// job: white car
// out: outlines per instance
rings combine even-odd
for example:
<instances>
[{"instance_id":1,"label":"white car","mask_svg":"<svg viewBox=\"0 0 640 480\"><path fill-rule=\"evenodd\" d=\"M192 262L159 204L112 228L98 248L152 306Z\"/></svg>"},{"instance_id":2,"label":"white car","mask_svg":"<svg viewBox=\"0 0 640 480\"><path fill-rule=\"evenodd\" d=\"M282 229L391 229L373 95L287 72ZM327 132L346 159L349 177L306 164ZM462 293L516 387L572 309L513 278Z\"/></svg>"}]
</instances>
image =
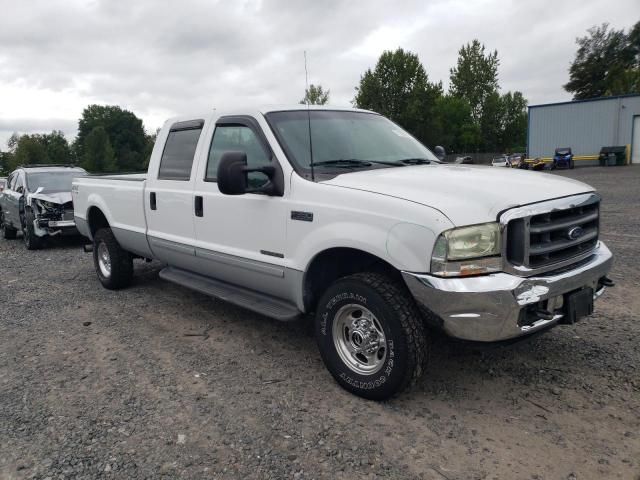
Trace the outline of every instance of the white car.
<instances>
[{"instance_id":1,"label":"white car","mask_svg":"<svg viewBox=\"0 0 640 480\"><path fill-rule=\"evenodd\" d=\"M517 170L489 171L482 166L441 164L427 148L396 124L368 110L299 106L215 113L170 119L159 132L146 175L92 176L75 179L72 190L77 229L93 241L93 257L98 278L106 289L124 288L131 281L134 258L155 258L166 264L159 277L286 322L313 313L316 339L326 367L343 388L368 399L386 399L411 384L425 369L429 328L439 328L455 338L485 342L505 340L532 334L561 323L572 323L592 312L594 298L603 293L613 257L599 237L599 195L586 184L556 176L541 177Z\"/></svg>"},{"instance_id":2,"label":"white car","mask_svg":"<svg viewBox=\"0 0 640 480\"><path fill-rule=\"evenodd\" d=\"M498 167L509 167L510 165L509 161L507 156L500 156L502 157L497 157L492 159L491 166Z\"/></svg>"}]
</instances>

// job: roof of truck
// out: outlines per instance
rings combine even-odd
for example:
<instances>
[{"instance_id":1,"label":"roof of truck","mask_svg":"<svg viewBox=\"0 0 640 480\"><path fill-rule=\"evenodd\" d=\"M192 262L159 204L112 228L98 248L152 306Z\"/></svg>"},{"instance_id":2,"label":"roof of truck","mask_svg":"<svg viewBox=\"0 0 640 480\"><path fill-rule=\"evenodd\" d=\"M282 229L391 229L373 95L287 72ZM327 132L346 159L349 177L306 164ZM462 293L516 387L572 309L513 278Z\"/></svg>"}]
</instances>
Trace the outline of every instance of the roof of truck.
<instances>
[{"instance_id":1,"label":"roof of truck","mask_svg":"<svg viewBox=\"0 0 640 480\"><path fill-rule=\"evenodd\" d=\"M378 114L369 110L359 109L351 107L323 105L285 104L283 105L267 105L260 107L253 107L226 109L214 109L208 112L188 115L181 115L170 118L166 121L171 123L199 119L205 119L216 118L220 116L233 115L243 115L258 116L273 112L284 111L303 111L308 109L312 111L345 111Z\"/></svg>"}]
</instances>

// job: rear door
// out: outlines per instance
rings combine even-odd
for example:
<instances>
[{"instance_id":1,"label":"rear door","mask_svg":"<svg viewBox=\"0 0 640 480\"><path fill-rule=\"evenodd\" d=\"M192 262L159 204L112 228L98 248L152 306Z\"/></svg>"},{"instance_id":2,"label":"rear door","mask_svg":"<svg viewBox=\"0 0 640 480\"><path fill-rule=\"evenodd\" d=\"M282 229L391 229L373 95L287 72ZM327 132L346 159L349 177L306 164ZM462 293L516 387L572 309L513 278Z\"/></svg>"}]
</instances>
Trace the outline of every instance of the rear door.
<instances>
[{"instance_id":1,"label":"rear door","mask_svg":"<svg viewBox=\"0 0 640 480\"><path fill-rule=\"evenodd\" d=\"M21 229L22 225L20 217L21 210L24 206L25 182L24 174L21 170L13 174L10 188L5 197L5 206L2 208L6 208L5 217L12 226L17 229Z\"/></svg>"},{"instance_id":2,"label":"rear door","mask_svg":"<svg viewBox=\"0 0 640 480\"><path fill-rule=\"evenodd\" d=\"M199 146L204 120L192 120L173 123L163 139L159 137L158 141L164 141L164 147L156 169L149 173L144 194L148 241L155 257L167 264L184 268L190 268L195 258L194 243L195 239L194 220L193 192L196 169L193 164Z\"/></svg>"}]
</instances>

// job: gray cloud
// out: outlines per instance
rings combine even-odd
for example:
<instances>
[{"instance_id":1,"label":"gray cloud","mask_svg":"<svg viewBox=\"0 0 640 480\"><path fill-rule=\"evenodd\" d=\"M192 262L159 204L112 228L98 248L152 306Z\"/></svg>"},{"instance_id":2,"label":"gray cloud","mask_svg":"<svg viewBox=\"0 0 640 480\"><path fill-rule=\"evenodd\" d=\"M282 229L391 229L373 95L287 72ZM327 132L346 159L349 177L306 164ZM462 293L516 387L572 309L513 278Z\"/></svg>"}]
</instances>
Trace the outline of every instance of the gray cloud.
<instances>
[{"instance_id":1,"label":"gray cloud","mask_svg":"<svg viewBox=\"0 0 640 480\"><path fill-rule=\"evenodd\" d=\"M503 90L521 90L533 104L570 98L562 89L575 48L574 40L591 26L606 21L619 28L627 28L640 17L638 0L622 0L615 2L569 0L564 2L541 0L535 2L499 1L383 1L352 2L335 0L293 2L282 0L155 2L150 0L54 1L19 2L0 0L3 17L0 26L0 142L1 146L12 131L30 132L57 128L72 136L83 106L93 102L123 105L142 117L149 131L157 127L163 115L259 103L295 103L304 93L303 50L309 52L310 82L321 83L332 91L332 103L346 105L353 98L354 88L365 69L373 66L381 51L401 46L418 53L432 80L442 80L446 86L460 46L476 37L498 53L501 61L500 78ZM28 115L21 112L20 101L30 102L32 90L54 105L57 98L69 98L74 106L62 118L54 119L58 114L32 104ZM2 99L3 90L10 86L25 98Z\"/></svg>"}]
</instances>

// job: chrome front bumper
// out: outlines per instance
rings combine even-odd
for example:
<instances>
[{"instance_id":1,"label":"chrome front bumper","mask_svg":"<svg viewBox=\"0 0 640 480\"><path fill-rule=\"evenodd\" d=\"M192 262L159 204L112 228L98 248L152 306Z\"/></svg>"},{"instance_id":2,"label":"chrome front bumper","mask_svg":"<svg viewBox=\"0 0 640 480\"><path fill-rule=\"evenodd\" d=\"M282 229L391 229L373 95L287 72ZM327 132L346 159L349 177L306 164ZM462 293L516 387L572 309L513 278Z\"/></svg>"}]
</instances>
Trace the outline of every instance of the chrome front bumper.
<instances>
[{"instance_id":1,"label":"chrome front bumper","mask_svg":"<svg viewBox=\"0 0 640 480\"><path fill-rule=\"evenodd\" d=\"M406 283L417 302L435 316L441 327L450 336L467 340L486 342L506 340L533 333L557 323L564 317L555 304L563 294L586 287L593 288L594 300L603 293L605 287L598 281L609 272L612 264L612 254L603 242L599 242L592 257L575 268L564 270L560 273L528 277L521 277L507 273L499 273L482 276L462 278L442 278L424 274L402 272ZM552 318L538 318L520 325L521 311L541 304L544 309L554 313Z\"/></svg>"}]
</instances>

